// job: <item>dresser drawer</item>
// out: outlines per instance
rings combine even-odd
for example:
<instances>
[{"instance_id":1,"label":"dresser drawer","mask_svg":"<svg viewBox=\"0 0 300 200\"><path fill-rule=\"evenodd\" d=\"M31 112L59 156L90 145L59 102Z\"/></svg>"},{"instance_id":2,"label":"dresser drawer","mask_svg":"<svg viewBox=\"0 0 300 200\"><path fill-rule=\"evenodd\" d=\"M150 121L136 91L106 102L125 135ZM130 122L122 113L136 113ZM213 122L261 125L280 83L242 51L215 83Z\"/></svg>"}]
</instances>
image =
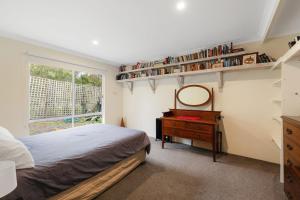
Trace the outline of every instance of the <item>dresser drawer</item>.
<instances>
[{"instance_id":1,"label":"dresser drawer","mask_svg":"<svg viewBox=\"0 0 300 200\"><path fill-rule=\"evenodd\" d=\"M175 129L174 128L164 127L163 132L163 134L171 136L172 135L173 135Z\"/></svg>"},{"instance_id":2,"label":"dresser drawer","mask_svg":"<svg viewBox=\"0 0 300 200\"><path fill-rule=\"evenodd\" d=\"M199 124L198 123L186 122L185 127L187 129L192 129L198 131L203 131L212 132L213 128L211 125Z\"/></svg>"},{"instance_id":3,"label":"dresser drawer","mask_svg":"<svg viewBox=\"0 0 300 200\"><path fill-rule=\"evenodd\" d=\"M284 191L286 195L287 198L285 199L290 200L298 200L300 199L299 194L296 193L298 192L289 185L291 184L285 183L284 186Z\"/></svg>"},{"instance_id":4,"label":"dresser drawer","mask_svg":"<svg viewBox=\"0 0 300 200\"><path fill-rule=\"evenodd\" d=\"M172 120L164 120L163 122L163 126L165 127L176 128L187 129L195 131L208 132L212 132L213 128L211 125L201 124L200 123L188 122Z\"/></svg>"},{"instance_id":5,"label":"dresser drawer","mask_svg":"<svg viewBox=\"0 0 300 200\"><path fill-rule=\"evenodd\" d=\"M284 152L290 155L291 155L295 158L300 158L300 150L300 146L292 140L287 137L285 137L284 140ZM300 159L299 160L295 160L300 162Z\"/></svg>"},{"instance_id":6,"label":"dresser drawer","mask_svg":"<svg viewBox=\"0 0 300 200\"><path fill-rule=\"evenodd\" d=\"M299 178L300 176L300 164L299 160L300 158L295 157L292 155L286 152L284 154L284 166L288 168L294 172Z\"/></svg>"},{"instance_id":7,"label":"dresser drawer","mask_svg":"<svg viewBox=\"0 0 300 200\"><path fill-rule=\"evenodd\" d=\"M299 177L297 177L294 173L289 167L285 167L284 184L285 182L284 188L287 195L288 199L300 199L300 182Z\"/></svg>"},{"instance_id":8,"label":"dresser drawer","mask_svg":"<svg viewBox=\"0 0 300 200\"><path fill-rule=\"evenodd\" d=\"M204 134L199 132L192 131L186 130L175 129L174 132L174 136L178 136L179 137L193 139L200 140L208 142L211 142L212 140L212 135L209 135L205 133Z\"/></svg>"},{"instance_id":9,"label":"dresser drawer","mask_svg":"<svg viewBox=\"0 0 300 200\"><path fill-rule=\"evenodd\" d=\"M286 137L292 140L299 145L300 145L300 129L297 127L293 125L286 122L283 125L284 138L285 137Z\"/></svg>"},{"instance_id":10,"label":"dresser drawer","mask_svg":"<svg viewBox=\"0 0 300 200\"><path fill-rule=\"evenodd\" d=\"M168 120L163 120L163 125L164 127L177 128L185 128L186 124L187 123L182 121Z\"/></svg>"}]
</instances>

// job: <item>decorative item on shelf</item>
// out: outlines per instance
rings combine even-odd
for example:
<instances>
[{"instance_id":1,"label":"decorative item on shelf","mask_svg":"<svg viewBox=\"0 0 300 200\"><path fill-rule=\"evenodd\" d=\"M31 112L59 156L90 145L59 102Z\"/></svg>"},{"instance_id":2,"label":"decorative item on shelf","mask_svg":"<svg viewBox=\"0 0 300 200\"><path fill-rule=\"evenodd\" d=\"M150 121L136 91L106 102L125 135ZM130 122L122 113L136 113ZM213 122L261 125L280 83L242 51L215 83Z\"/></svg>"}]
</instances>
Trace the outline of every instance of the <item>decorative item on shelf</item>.
<instances>
[{"instance_id":1,"label":"decorative item on shelf","mask_svg":"<svg viewBox=\"0 0 300 200\"><path fill-rule=\"evenodd\" d=\"M243 62L244 66L246 64L256 64L257 62L258 52L254 52L256 53L247 54L243 55Z\"/></svg>"},{"instance_id":2,"label":"decorative item on shelf","mask_svg":"<svg viewBox=\"0 0 300 200\"><path fill-rule=\"evenodd\" d=\"M176 69L173 69L173 73L180 73L181 71L182 70L178 68L174 68Z\"/></svg>"},{"instance_id":3,"label":"decorative item on shelf","mask_svg":"<svg viewBox=\"0 0 300 200\"><path fill-rule=\"evenodd\" d=\"M161 60L154 61L154 65L152 66L156 67L160 67L163 66L164 60L163 59Z\"/></svg>"},{"instance_id":4,"label":"decorative item on shelf","mask_svg":"<svg viewBox=\"0 0 300 200\"><path fill-rule=\"evenodd\" d=\"M219 60L215 62L212 66L212 68L219 68L224 66L224 60Z\"/></svg>"},{"instance_id":5,"label":"decorative item on shelf","mask_svg":"<svg viewBox=\"0 0 300 200\"><path fill-rule=\"evenodd\" d=\"M293 39L295 40L293 40L289 42L288 41L289 48L292 48L299 40L300 42L300 36L297 36Z\"/></svg>"},{"instance_id":6,"label":"decorative item on shelf","mask_svg":"<svg viewBox=\"0 0 300 200\"><path fill-rule=\"evenodd\" d=\"M236 53L244 51L244 48L236 48L238 49L234 49L233 48L232 53Z\"/></svg>"},{"instance_id":7,"label":"decorative item on shelf","mask_svg":"<svg viewBox=\"0 0 300 200\"><path fill-rule=\"evenodd\" d=\"M126 65L121 65L119 69L121 73L122 72L126 70Z\"/></svg>"}]
</instances>

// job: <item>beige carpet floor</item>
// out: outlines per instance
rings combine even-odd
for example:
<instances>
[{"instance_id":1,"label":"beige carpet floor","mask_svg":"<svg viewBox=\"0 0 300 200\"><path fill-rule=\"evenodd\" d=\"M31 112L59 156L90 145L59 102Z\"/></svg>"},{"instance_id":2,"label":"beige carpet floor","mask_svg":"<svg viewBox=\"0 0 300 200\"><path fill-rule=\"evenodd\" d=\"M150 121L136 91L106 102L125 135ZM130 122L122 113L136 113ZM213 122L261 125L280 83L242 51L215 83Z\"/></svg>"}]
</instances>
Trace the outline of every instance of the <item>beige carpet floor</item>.
<instances>
[{"instance_id":1,"label":"beige carpet floor","mask_svg":"<svg viewBox=\"0 0 300 200\"><path fill-rule=\"evenodd\" d=\"M215 164L212 160L210 152L180 144L166 144L166 149L162 150L160 146L162 144L151 139L152 147L150 155L148 155L145 163L139 167L118 183L95 199L98 200L157 200L218 200L284 200L283 185L279 183L279 165L242 157L230 155L223 155L219 156Z\"/></svg>"}]
</instances>

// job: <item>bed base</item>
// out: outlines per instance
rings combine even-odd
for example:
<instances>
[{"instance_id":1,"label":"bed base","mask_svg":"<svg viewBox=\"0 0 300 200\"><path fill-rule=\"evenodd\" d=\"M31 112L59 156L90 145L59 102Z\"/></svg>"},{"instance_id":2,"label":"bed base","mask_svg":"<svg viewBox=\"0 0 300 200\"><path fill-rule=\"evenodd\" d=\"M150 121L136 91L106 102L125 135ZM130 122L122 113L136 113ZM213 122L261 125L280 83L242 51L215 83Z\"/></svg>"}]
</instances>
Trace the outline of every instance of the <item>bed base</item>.
<instances>
[{"instance_id":1,"label":"bed base","mask_svg":"<svg viewBox=\"0 0 300 200\"><path fill-rule=\"evenodd\" d=\"M48 200L88 200L93 199L115 184L127 175L143 162L145 162L146 152L144 149L124 160L121 161L110 168L84 181L75 186L52 197Z\"/></svg>"}]
</instances>

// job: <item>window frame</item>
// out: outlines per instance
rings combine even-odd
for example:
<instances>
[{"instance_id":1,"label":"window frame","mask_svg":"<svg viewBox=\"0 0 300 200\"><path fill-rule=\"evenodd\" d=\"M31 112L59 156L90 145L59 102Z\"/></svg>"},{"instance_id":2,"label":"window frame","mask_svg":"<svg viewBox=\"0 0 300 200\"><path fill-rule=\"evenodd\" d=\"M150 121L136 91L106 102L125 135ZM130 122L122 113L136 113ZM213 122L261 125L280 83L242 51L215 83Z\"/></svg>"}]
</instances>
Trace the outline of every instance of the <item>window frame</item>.
<instances>
[{"instance_id":1,"label":"window frame","mask_svg":"<svg viewBox=\"0 0 300 200\"><path fill-rule=\"evenodd\" d=\"M50 60L43 60L37 59L39 60L35 60L28 62L27 61L28 71L28 79L27 83L28 93L28 119L27 125L28 129L30 123L38 122L42 122L59 120L63 120L71 118L72 120L71 127L69 128L74 128L75 126L76 128L74 119L77 118L82 117L97 116L101 115L102 122L100 123L104 124L105 122L105 74L103 70L95 68L89 67L91 68L85 67L83 67L79 65L60 62L55 61L51 62L48 61ZM57 68L61 68L66 70L70 70L72 74L72 91L73 89L72 96L72 114L67 116L50 118L36 119L31 120L30 106L31 102L30 87L31 69L31 65L39 65L37 64L44 65L50 67ZM102 97L101 103L102 101L101 108L101 112L98 112L82 114L75 115L76 94L75 89L75 73L78 72L83 72L101 75L102 82L101 89L101 99Z\"/></svg>"}]
</instances>

